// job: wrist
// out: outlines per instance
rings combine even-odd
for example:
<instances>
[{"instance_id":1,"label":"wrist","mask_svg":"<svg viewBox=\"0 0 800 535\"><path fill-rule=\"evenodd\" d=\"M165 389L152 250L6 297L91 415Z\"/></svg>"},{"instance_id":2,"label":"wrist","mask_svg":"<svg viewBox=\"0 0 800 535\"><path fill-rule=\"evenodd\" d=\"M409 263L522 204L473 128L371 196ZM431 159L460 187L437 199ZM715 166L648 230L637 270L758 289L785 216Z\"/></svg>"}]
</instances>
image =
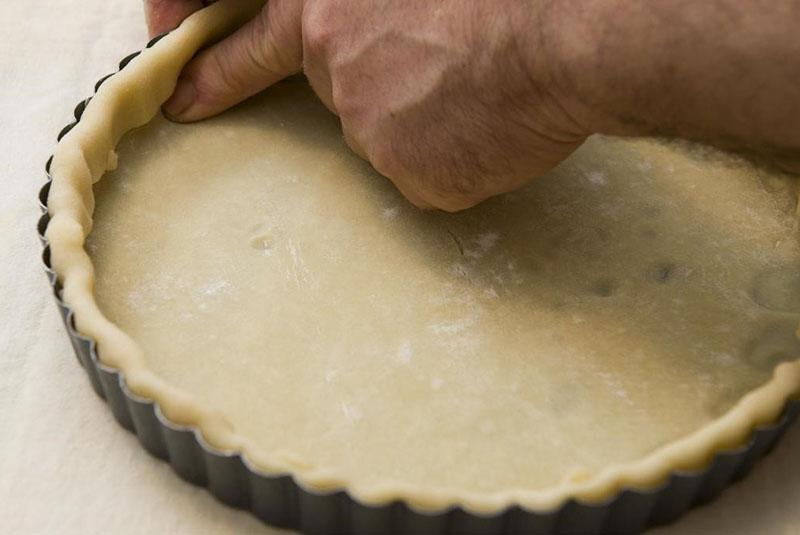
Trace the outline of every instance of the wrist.
<instances>
[{"instance_id":1,"label":"wrist","mask_svg":"<svg viewBox=\"0 0 800 535\"><path fill-rule=\"evenodd\" d=\"M573 69L571 62L567 56L572 53L560 36L562 19L566 15L559 0L540 0L532 4L515 4L520 9L509 11L510 24L515 37L517 52L524 70L524 90L527 102L525 113L556 140L581 142L590 135L596 133L594 117L590 116L575 90L577 69Z\"/></svg>"},{"instance_id":2,"label":"wrist","mask_svg":"<svg viewBox=\"0 0 800 535\"><path fill-rule=\"evenodd\" d=\"M670 64L674 45L668 42L675 31L661 32L662 25L653 19L655 13L639 3L607 0L580 0L572 2L549 1L542 25L544 47L551 57L553 82L563 106L586 133L622 136L681 135L679 125L671 123L679 106L669 100L677 98L679 93L670 80L681 68Z\"/></svg>"},{"instance_id":3,"label":"wrist","mask_svg":"<svg viewBox=\"0 0 800 535\"><path fill-rule=\"evenodd\" d=\"M773 10L760 9L748 3L725 0L714 2L643 2L611 0L578 0L563 2L555 0L547 4L541 30L545 50L551 59L554 84L564 106L581 126L591 133L624 136L655 136L680 137L721 147L779 157L788 153L796 155L800 142L797 126L799 94L795 74L800 64L790 2L777 2ZM776 99L786 105L775 106Z\"/></svg>"}]
</instances>

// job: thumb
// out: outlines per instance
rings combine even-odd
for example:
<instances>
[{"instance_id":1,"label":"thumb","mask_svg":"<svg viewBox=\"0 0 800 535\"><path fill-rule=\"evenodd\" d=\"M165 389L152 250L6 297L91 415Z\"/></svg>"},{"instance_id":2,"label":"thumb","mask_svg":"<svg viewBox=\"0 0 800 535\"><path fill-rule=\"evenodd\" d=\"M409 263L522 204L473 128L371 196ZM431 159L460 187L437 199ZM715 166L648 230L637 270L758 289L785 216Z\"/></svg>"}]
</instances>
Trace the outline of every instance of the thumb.
<instances>
[{"instance_id":1,"label":"thumb","mask_svg":"<svg viewBox=\"0 0 800 535\"><path fill-rule=\"evenodd\" d=\"M278 81L302 70L302 39L301 30L302 0L269 0L258 15L228 37L202 52L185 67L179 79L174 93L164 105L163 111L170 119L181 122L191 122L215 115L246 99Z\"/></svg>"},{"instance_id":2,"label":"thumb","mask_svg":"<svg viewBox=\"0 0 800 535\"><path fill-rule=\"evenodd\" d=\"M173 29L178 26L181 21L194 12L202 8L204 4L202 0L144 0L144 8L146 21L150 37L152 38Z\"/></svg>"}]
</instances>

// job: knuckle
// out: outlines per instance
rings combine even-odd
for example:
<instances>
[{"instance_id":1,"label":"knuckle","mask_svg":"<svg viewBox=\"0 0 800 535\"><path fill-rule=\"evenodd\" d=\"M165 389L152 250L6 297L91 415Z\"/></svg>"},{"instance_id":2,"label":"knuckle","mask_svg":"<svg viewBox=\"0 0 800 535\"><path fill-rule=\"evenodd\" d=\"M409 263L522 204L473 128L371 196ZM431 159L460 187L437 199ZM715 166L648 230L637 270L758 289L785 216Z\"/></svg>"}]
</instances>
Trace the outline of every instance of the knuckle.
<instances>
[{"instance_id":1,"label":"knuckle","mask_svg":"<svg viewBox=\"0 0 800 535\"><path fill-rule=\"evenodd\" d=\"M465 172L457 175L449 174L440 185L440 191L455 198L473 198L481 195L482 191L481 182L480 178Z\"/></svg>"},{"instance_id":2,"label":"knuckle","mask_svg":"<svg viewBox=\"0 0 800 535\"><path fill-rule=\"evenodd\" d=\"M428 201L436 208L449 212L456 212L474 206L486 197L480 189L475 187L473 181L449 172L437 174L430 174L423 180L428 193Z\"/></svg>"},{"instance_id":3,"label":"knuckle","mask_svg":"<svg viewBox=\"0 0 800 535\"><path fill-rule=\"evenodd\" d=\"M361 158L368 160L368 156L362 137L358 131L354 131L347 123L343 121L342 126L343 134L345 142L350 149Z\"/></svg>"},{"instance_id":4,"label":"knuckle","mask_svg":"<svg viewBox=\"0 0 800 535\"><path fill-rule=\"evenodd\" d=\"M369 160L373 167L381 174L395 181L401 180L402 177L408 174L399 163L396 151L392 150L391 145L377 136L372 136L370 146L366 148Z\"/></svg>"},{"instance_id":5,"label":"knuckle","mask_svg":"<svg viewBox=\"0 0 800 535\"><path fill-rule=\"evenodd\" d=\"M303 13L303 43L304 55L308 58L315 60L325 57L330 49L334 34L333 28L329 18L325 16L325 11L313 5L306 8Z\"/></svg>"},{"instance_id":6,"label":"knuckle","mask_svg":"<svg viewBox=\"0 0 800 535\"><path fill-rule=\"evenodd\" d=\"M437 201L424 186L424 181L418 180L418 175L404 163L397 148L380 139L376 144L374 138L369 150L369 160L375 170L392 181L399 191L417 208L424 209L437 208Z\"/></svg>"},{"instance_id":7,"label":"knuckle","mask_svg":"<svg viewBox=\"0 0 800 535\"><path fill-rule=\"evenodd\" d=\"M482 176L477 176L445 157L427 159L427 155L419 155L423 159L416 164L414 175L421 195L432 207L449 212L457 212L471 207L488 197L483 186Z\"/></svg>"},{"instance_id":8,"label":"knuckle","mask_svg":"<svg viewBox=\"0 0 800 535\"><path fill-rule=\"evenodd\" d=\"M405 135L385 123L381 123L377 128L357 129L358 124L343 114L343 125L347 125L349 133L346 137L359 141L374 169L391 180L408 199L419 208L434 208L449 212L456 212L472 207L492 195L488 188L488 175L477 154L435 143L428 143L423 139Z\"/></svg>"},{"instance_id":9,"label":"knuckle","mask_svg":"<svg viewBox=\"0 0 800 535\"><path fill-rule=\"evenodd\" d=\"M333 106L337 110L337 114L351 122L355 122L359 114L359 103L354 96L354 92L348 88L346 81L334 71L330 73L331 93L331 98Z\"/></svg>"},{"instance_id":10,"label":"knuckle","mask_svg":"<svg viewBox=\"0 0 800 535\"><path fill-rule=\"evenodd\" d=\"M446 212L453 213L458 212L473 207L481 201L470 197L449 196L445 197L438 196L431 204L435 207Z\"/></svg>"}]
</instances>

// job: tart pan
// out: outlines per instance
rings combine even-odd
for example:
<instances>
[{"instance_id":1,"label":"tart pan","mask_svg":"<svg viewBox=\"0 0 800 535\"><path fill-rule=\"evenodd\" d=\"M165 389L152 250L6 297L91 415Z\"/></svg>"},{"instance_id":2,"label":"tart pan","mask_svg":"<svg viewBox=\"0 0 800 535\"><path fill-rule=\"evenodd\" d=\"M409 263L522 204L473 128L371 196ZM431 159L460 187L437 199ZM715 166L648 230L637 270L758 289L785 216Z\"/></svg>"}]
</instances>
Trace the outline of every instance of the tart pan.
<instances>
[{"instance_id":1,"label":"tart pan","mask_svg":"<svg viewBox=\"0 0 800 535\"><path fill-rule=\"evenodd\" d=\"M42 260L60 313L79 362L86 372L95 392L108 403L115 418L123 427L136 434L143 447L153 455L168 462L179 476L194 484L204 486L223 503L248 510L267 523L315 535L360 534L469 535L638 533L650 526L673 521L693 506L711 501L729 484L743 477L761 457L768 453L800 412L800 399L789 401L776 422L755 428L746 444L738 448L717 452L705 469L698 471L674 471L664 483L652 490L624 489L605 502L591 503L572 498L553 510L529 510L514 506L487 517L456 507L433 513L416 511L401 500L378 506L361 504L344 489L325 494L309 491L296 482L291 474L271 475L261 473L235 451L220 451L206 443L197 429L176 424L168 420L154 402L137 396L128 390L124 375L99 361L95 341L76 331L73 311L61 300L61 287L50 264L50 252L45 233L49 220L47 201L50 185L50 157L46 165L47 181L38 194L42 213L37 229L43 248ZM78 122L91 97L76 105L73 121L59 133L59 140ZM136 56L137 52L119 62L120 71ZM101 79L95 86L96 90L111 74ZM158 37L148 43L148 48L158 41Z\"/></svg>"}]
</instances>

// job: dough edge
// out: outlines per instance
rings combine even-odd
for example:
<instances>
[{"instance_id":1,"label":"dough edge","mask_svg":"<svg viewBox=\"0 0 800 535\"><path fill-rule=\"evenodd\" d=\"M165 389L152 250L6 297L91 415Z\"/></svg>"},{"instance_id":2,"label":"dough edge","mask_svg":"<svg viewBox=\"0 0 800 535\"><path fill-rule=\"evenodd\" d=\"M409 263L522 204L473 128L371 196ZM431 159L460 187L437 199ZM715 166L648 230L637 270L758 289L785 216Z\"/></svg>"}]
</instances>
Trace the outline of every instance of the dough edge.
<instances>
[{"instance_id":1,"label":"dough edge","mask_svg":"<svg viewBox=\"0 0 800 535\"><path fill-rule=\"evenodd\" d=\"M253 471L270 476L290 474L302 488L321 495L344 490L361 503L378 506L400 499L417 511L436 512L458 506L479 515L492 515L514 505L536 512L552 511L571 498L593 503L607 502L623 489L655 490L677 471L697 471L707 466L717 452L744 446L755 428L775 422L790 399L800 397L800 359L779 364L768 382L746 394L728 412L701 429L668 444L635 461L613 465L583 480L573 479L540 490L513 489L493 494L463 492L457 489L429 489L408 485L357 486L340 474L304 467L302 461L264 451L238 433L222 415L197 398L164 381L147 368L142 348L102 314L94 295L94 268L83 244L91 229L94 204L92 187L115 160L114 149L124 133L149 122L172 92L181 69L201 47L231 32L261 9L264 0L222 0L190 16L180 27L140 54L121 71L106 80L86 108L80 121L56 146L50 170L52 182L47 202L50 219L45 235L50 247L52 267L62 285L62 300L73 312L77 331L95 341L99 364L120 371L120 385L131 397L154 400L157 416L170 428L192 428L199 442L207 449L228 455L240 453L245 464Z\"/></svg>"}]
</instances>

